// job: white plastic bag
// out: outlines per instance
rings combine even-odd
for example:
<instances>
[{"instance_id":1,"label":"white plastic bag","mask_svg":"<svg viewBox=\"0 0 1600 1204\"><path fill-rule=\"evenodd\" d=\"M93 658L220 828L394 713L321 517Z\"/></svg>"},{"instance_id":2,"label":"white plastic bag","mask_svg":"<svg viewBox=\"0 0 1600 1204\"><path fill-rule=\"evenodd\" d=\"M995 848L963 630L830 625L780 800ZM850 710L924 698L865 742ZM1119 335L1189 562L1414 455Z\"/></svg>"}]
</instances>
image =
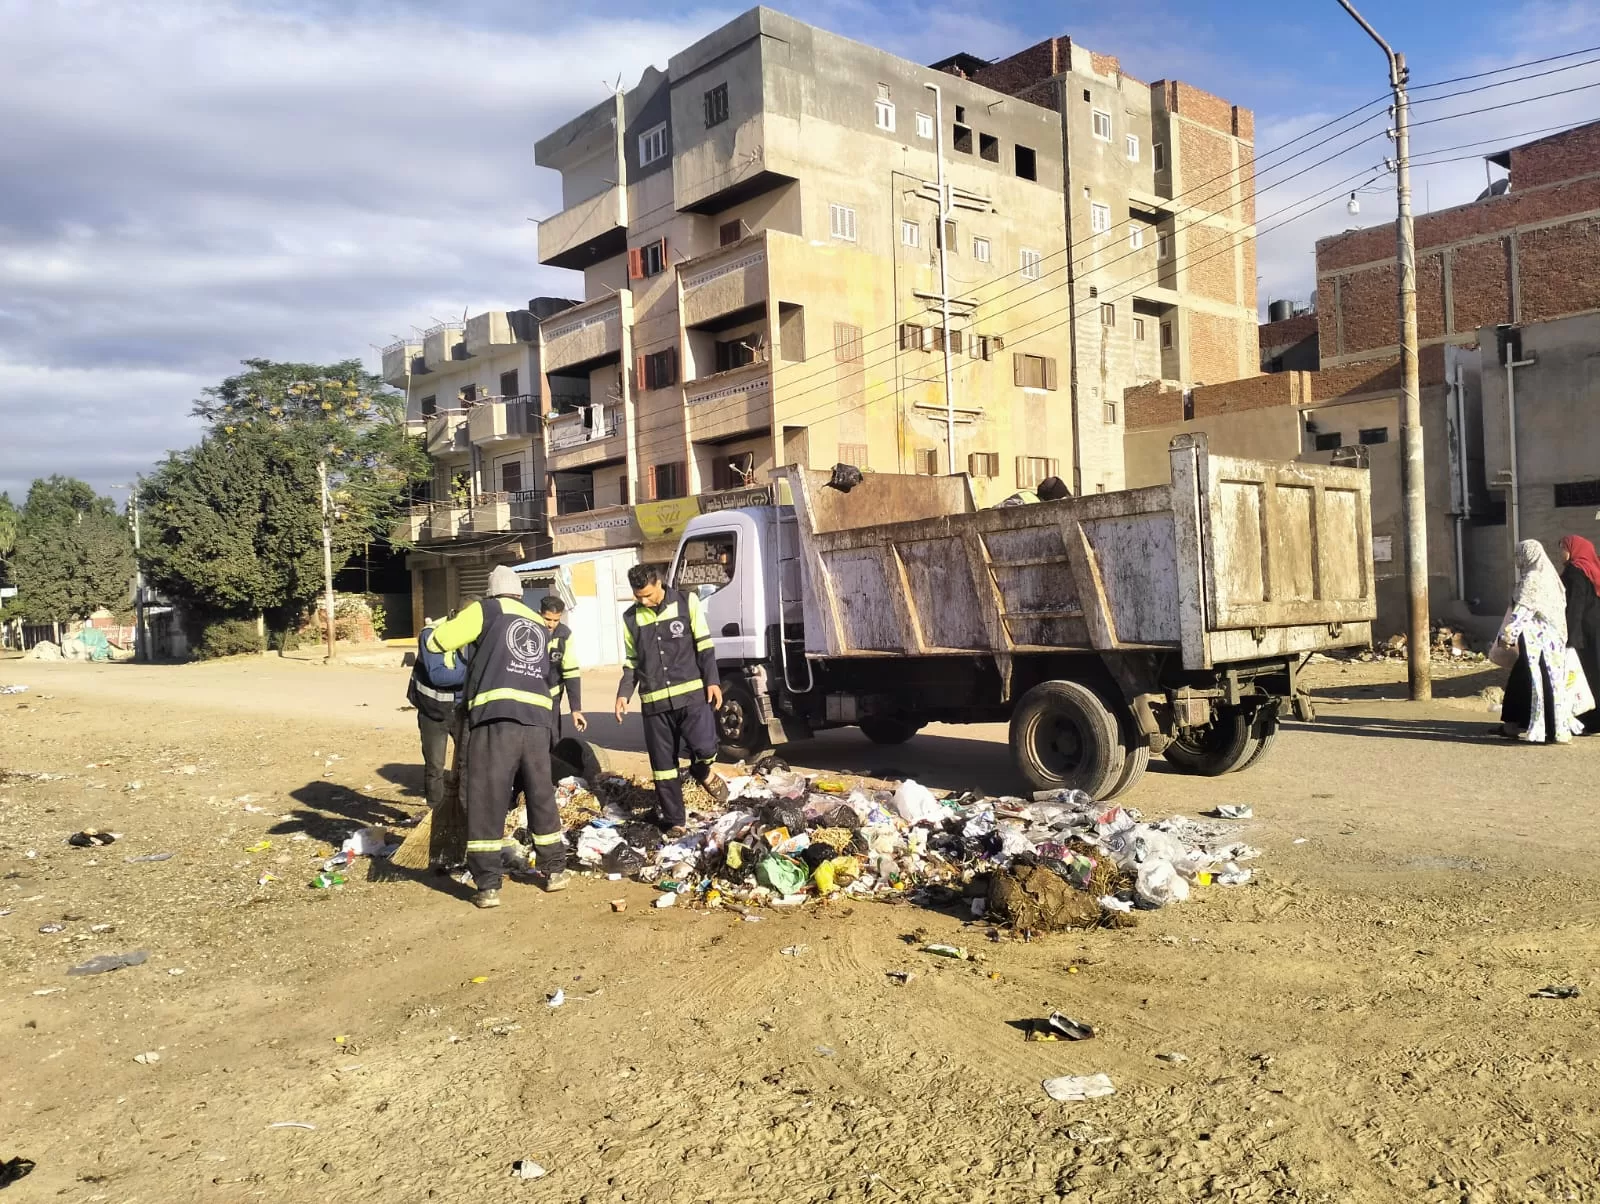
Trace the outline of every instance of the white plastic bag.
<instances>
[{"instance_id":1,"label":"white plastic bag","mask_svg":"<svg viewBox=\"0 0 1600 1204\"><path fill-rule=\"evenodd\" d=\"M613 827L599 827L590 825L584 828L579 834L577 844L577 858L580 864L587 866L595 866L601 864L607 854L623 842L623 836Z\"/></svg>"},{"instance_id":2,"label":"white plastic bag","mask_svg":"<svg viewBox=\"0 0 1600 1204\"><path fill-rule=\"evenodd\" d=\"M943 824L947 812L940 806L929 791L912 779L906 779L900 783L893 797L894 809L906 823L914 825L920 823L935 825Z\"/></svg>"},{"instance_id":3,"label":"white plastic bag","mask_svg":"<svg viewBox=\"0 0 1600 1204\"><path fill-rule=\"evenodd\" d=\"M1565 661L1566 675L1565 679L1571 715L1580 715L1594 709L1596 704L1591 684L1587 680L1577 649L1567 647Z\"/></svg>"},{"instance_id":4,"label":"white plastic bag","mask_svg":"<svg viewBox=\"0 0 1600 1204\"><path fill-rule=\"evenodd\" d=\"M1190 890L1188 882L1168 860L1155 859L1140 863L1135 886L1135 895L1139 902L1149 907L1158 908L1174 902L1184 902L1189 896Z\"/></svg>"}]
</instances>

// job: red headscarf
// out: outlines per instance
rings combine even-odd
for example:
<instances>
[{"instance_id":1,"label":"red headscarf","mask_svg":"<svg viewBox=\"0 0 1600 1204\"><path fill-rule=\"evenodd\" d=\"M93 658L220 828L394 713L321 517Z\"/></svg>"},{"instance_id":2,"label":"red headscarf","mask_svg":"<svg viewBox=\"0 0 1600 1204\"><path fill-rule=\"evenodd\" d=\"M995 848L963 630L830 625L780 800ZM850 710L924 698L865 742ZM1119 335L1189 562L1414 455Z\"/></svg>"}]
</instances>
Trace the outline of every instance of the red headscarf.
<instances>
[{"instance_id":1,"label":"red headscarf","mask_svg":"<svg viewBox=\"0 0 1600 1204\"><path fill-rule=\"evenodd\" d=\"M1581 570L1593 585L1597 593L1600 594L1600 558L1593 543L1589 539L1576 535L1567 535L1561 541L1561 546L1568 556L1572 564Z\"/></svg>"}]
</instances>

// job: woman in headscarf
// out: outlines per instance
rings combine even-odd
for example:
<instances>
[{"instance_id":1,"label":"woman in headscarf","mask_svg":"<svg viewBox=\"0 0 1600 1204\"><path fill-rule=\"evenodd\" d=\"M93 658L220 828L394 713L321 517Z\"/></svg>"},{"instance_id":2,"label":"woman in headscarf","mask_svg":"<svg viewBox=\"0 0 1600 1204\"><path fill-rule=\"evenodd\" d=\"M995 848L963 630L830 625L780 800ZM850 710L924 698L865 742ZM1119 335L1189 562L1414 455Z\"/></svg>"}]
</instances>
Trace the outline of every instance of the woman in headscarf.
<instances>
[{"instance_id":1,"label":"woman in headscarf","mask_svg":"<svg viewBox=\"0 0 1600 1204\"><path fill-rule=\"evenodd\" d=\"M1565 562L1561 575L1567 598L1566 610L1569 646L1575 650L1591 691L1600 685L1600 559L1592 542L1582 536L1568 535L1560 541ZM1600 734L1600 707L1575 716L1587 735Z\"/></svg>"},{"instance_id":2,"label":"woman in headscarf","mask_svg":"<svg viewBox=\"0 0 1600 1204\"><path fill-rule=\"evenodd\" d=\"M1511 611L1498 637L1505 646L1518 649L1518 658L1507 683L1501 716L1504 734L1534 743L1569 743L1571 738L1571 719L1565 683L1565 659L1567 643L1566 597L1562 582L1540 542L1527 539L1516 546L1517 581Z\"/></svg>"}]
</instances>

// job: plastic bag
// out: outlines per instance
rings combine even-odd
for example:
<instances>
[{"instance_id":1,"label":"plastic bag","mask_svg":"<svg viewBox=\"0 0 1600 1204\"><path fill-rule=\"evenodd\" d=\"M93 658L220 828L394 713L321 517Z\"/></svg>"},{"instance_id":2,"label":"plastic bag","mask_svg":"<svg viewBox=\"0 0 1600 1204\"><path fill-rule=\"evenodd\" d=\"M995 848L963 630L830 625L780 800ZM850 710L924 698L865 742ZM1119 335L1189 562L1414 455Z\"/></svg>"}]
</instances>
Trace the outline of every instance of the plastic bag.
<instances>
[{"instance_id":1,"label":"plastic bag","mask_svg":"<svg viewBox=\"0 0 1600 1204\"><path fill-rule=\"evenodd\" d=\"M584 828L578 834L576 854L579 864L587 866L597 866L602 864L607 855L624 843L623 836L613 827L598 827L590 825Z\"/></svg>"},{"instance_id":2,"label":"plastic bag","mask_svg":"<svg viewBox=\"0 0 1600 1204\"><path fill-rule=\"evenodd\" d=\"M1171 862L1163 859L1154 859L1140 863L1135 886L1135 896L1141 904L1151 908L1158 908L1174 902L1184 902L1189 896L1190 890L1188 881L1181 875Z\"/></svg>"},{"instance_id":3,"label":"plastic bag","mask_svg":"<svg viewBox=\"0 0 1600 1204\"><path fill-rule=\"evenodd\" d=\"M1569 646L1566 651L1566 673L1565 680L1571 714L1580 715L1596 708L1596 701L1591 686L1587 679L1577 651Z\"/></svg>"},{"instance_id":4,"label":"plastic bag","mask_svg":"<svg viewBox=\"0 0 1600 1204\"><path fill-rule=\"evenodd\" d=\"M909 824L926 823L932 825L942 825L947 815L946 810L940 806L929 791L914 780L908 778L900 783L893 796L894 810Z\"/></svg>"},{"instance_id":5,"label":"plastic bag","mask_svg":"<svg viewBox=\"0 0 1600 1204\"><path fill-rule=\"evenodd\" d=\"M810 871L803 863L787 857L773 855L765 858L756 866L755 875L758 882L782 896L790 895L802 889L810 876Z\"/></svg>"}]
</instances>

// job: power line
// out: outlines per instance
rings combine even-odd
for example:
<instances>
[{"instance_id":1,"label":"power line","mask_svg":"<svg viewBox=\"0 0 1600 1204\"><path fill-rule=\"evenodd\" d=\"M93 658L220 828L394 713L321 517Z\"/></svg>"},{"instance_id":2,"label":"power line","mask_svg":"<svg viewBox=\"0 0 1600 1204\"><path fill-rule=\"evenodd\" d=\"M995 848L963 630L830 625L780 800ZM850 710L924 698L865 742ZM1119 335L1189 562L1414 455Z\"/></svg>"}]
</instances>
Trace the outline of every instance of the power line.
<instances>
[{"instance_id":1,"label":"power line","mask_svg":"<svg viewBox=\"0 0 1600 1204\"><path fill-rule=\"evenodd\" d=\"M1600 57L1551 69L1546 71L1520 76L1446 94L1440 96L1423 98L1415 102L1416 105L1434 104L1444 100L1520 83L1592 65L1600 61Z\"/></svg>"},{"instance_id":2,"label":"power line","mask_svg":"<svg viewBox=\"0 0 1600 1204\"><path fill-rule=\"evenodd\" d=\"M1511 71L1586 54L1600 52L1600 45L1513 64L1485 71L1412 86L1410 91L1414 92L1482 78Z\"/></svg>"}]
</instances>

